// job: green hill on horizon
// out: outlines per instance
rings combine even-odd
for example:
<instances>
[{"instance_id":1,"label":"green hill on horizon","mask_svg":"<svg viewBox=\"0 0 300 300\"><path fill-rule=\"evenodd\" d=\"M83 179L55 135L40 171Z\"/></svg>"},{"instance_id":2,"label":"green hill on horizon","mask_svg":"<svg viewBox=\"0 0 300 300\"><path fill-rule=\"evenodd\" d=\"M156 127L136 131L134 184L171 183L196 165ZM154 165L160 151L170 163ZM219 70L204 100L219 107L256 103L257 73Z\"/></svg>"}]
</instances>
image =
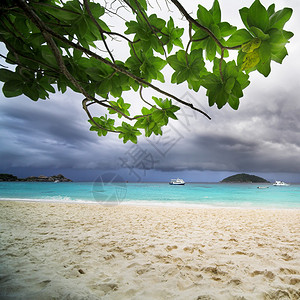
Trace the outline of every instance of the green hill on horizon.
<instances>
[{"instance_id":1,"label":"green hill on horizon","mask_svg":"<svg viewBox=\"0 0 300 300\"><path fill-rule=\"evenodd\" d=\"M265 179L254 175L244 174L246 173L240 173L242 174L238 174L231 176L230 176L222 180L221 182L226 183L268 183L270 182Z\"/></svg>"}]
</instances>

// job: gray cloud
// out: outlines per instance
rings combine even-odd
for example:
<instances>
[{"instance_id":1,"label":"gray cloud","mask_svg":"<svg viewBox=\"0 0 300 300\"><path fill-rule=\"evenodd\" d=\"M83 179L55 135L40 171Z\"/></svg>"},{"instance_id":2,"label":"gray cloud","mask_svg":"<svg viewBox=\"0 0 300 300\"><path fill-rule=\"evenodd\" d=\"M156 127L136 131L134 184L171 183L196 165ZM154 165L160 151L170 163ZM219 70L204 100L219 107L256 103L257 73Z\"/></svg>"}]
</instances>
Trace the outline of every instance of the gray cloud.
<instances>
[{"instance_id":1,"label":"gray cloud","mask_svg":"<svg viewBox=\"0 0 300 300\"><path fill-rule=\"evenodd\" d=\"M0 154L1 160L0 164L1 168L18 167L40 167L61 168L98 168L117 167L114 157L119 155L118 147L114 147L115 144L120 142L115 138L101 139L93 132L89 132L89 125L84 111L82 110L80 100L75 98L67 99L63 96L57 95L53 101L39 103L35 103L24 99L6 99L1 101L2 108L0 112L0 133L1 141Z\"/></svg>"}]
</instances>

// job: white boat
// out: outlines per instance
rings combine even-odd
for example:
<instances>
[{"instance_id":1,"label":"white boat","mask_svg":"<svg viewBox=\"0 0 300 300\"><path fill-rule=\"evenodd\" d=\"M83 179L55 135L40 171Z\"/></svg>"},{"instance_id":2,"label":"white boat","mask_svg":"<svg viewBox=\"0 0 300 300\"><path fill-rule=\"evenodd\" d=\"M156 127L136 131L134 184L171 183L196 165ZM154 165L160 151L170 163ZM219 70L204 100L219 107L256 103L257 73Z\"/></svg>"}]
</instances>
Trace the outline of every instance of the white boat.
<instances>
[{"instance_id":1,"label":"white boat","mask_svg":"<svg viewBox=\"0 0 300 300\"><path fill-rule=\"evenodd\" d=\"M59 183L60 181L59 180L55 180L54 183Z\"/></svg>"},{"instance_id":2,"label":"white boat","mask_svg":"<svg viewBox=\"0 0 300 300\"><path fill-rule=\"evenodd\" d=\"M176 178L178 179L170 179L172 180L168 183L171 185L184 185L185 183L183 179Z\"/></svg>"},{"instance_id":3,"label":"white boat","mask_svg":"<svg viewBox=\"0 0 300 300\"><path fill-rule=\"evenodd\" d=\"M288 184L282 181L274 181L276 182L272 185L275 186L288 186L291 184Z\"/></svg>"},{"instance_id":4,"label":"white boat","mask_svg":"<svg viewBox=\"0 0 300 300\"><path fill-rule=\"evenodd\" d=\"M256 188L261 189L265 189L270 187L268 186L259 186Z\"/></svg>"}]
</instances>

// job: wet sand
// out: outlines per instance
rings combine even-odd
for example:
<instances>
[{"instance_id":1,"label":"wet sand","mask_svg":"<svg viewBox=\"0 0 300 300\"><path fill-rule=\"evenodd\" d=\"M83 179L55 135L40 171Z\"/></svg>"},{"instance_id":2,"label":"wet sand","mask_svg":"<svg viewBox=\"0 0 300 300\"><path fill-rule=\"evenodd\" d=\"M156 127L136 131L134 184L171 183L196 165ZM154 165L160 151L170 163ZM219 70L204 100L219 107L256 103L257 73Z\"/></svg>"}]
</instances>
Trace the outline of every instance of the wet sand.
<instances>
[{"instance_id":1,"label":"wet sand","mask_svg":"<svg viewBox=\"0 0 300 300\"><path fill-rule=\"evenodd\" d=\"M205 300L214 299L300 299L300 210L289 210L186 208L121 206L107 207L89 204L38 203L26 202L0 201L0 299L110 299L185 299Z\"/></svg>"}]
</instances>

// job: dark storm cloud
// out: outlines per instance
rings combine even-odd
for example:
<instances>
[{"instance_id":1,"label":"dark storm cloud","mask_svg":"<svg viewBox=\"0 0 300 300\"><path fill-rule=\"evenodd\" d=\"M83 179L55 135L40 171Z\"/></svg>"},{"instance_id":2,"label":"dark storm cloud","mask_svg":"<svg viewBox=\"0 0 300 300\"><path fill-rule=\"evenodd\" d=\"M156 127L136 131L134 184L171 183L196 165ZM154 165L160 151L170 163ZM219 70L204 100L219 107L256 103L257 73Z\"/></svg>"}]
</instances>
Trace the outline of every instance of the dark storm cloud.
<instances>
[{"instance_id":1,"label":"dark storm cloud","mask_svg":"<svg viewBox=\"0 0 300 300\"><path fill-rule=\"evenodd\" d=\"M2 100L2 108L0 111L0 135L1 139L0 156L0 168L19 167L29 167L38 168L42 167L57 168L117 168L115 156L119 155L116 146L112 152L114 140L108 140L100 139L95 132L89 132L89 124L86 116L80 105L80 101L76 101L76 97L71 99L60 96L63 99L56 99L52 101L36 103L21 98L13 100L9 99Z\"/></svg>"},{"instance_id":2,"label":"dark storm cloud","mask_svg":"<svg viewBox=\"0 0 300 300\"><path fill-rule=\"evenodd\" d=\"M283 172L300 173L300 131L299 124L300 102L294 90L284 92L279 85L252 92L243 101L246 101L237 112L227 108L220 111L213 109L211 113L214 121L207 122L200 118L189 120L191 129L188 133L183 126L177 128L184 136L158 164L157 168L164 171L195 170L231 171L236 172L246 171L255 172Z\"/></svg>"},{"instance_id":3,"label":"dark storm cloud","mask_svg":"<svg viewBox=\"0 0 300 300\"><path fill-rule=\"evenodd\" d=\"M233 138L229 136L225 137L212 136L202 136L198 135L196 139L186 139L169 153L165 158L161 160L158 168L164 171L193 170L231 171L280 172L300 172L299 161L299 149L295 149L289 144L283 145L269 142L249 141L246 137L245 140Z\"/></svg>"},{"instance_id":4,"label":"dark storm cloud","mask_svg":"<svg viewBox=\"0 0 300 300\"><path fill-rule=\"evenodd\" d=\"M27 138L37 136L38 138L43 137L43 132L45 136L55 136L56 142L60 141L66 145L66 140L71 147L74 144L86 143L92 140L91 136L85 134L83 128L83 127L88 128L88 124L82 123L84 113L75 108L68 107L68 103L65 107L59 102L54 104L46 103L41 103L37 104L33 103L27 103L18 102L13 105L7 106L4 107L1 112L2 116L2 123L6 122L10 124L10 129L16 133Z\"/></svg>"},{"instance_id":5,"label":"dark storm cloud","mask_svg":"<svg viewBox=\"0 0 300 300\"><path fill-rule=\"evenodd\" d=\"M295 94L274 89L269 91L250 93L237 113L228 107L220 111L214 108L210 110L213 121L208 121L201 116L189 115L189 128L183 126L184 120L182 116L180 120L171 123L177 131L173 130L173 135L177 132L182 133L182 138L163 156L156 151L151 143L146 142L145 138L141 138L137 147L129 143L125 145L113 135L100 138L93 132L89 132L89 124L86 116L80 105L80 100L66 98L62 96L58 96L52 101L36 103L23 99L14 100L9 103L7 99L0 112L1 143L0 152L1 159L0 164L1 168L17 167L38 168L110 169L115 169L121 166L120 158L133 159L128 154L129 148L132 154L134 146L153 154L154 162L150 167L157 170L170 171L190 170L274 172L300 172L298 161L300 156L299 123L297 119L300 105ZM170 138L167 134L153 140L160 140L157 146L170 144ZM141 163L137 167L142 168L145 164Z\"/></svg>"}]
</instances>

